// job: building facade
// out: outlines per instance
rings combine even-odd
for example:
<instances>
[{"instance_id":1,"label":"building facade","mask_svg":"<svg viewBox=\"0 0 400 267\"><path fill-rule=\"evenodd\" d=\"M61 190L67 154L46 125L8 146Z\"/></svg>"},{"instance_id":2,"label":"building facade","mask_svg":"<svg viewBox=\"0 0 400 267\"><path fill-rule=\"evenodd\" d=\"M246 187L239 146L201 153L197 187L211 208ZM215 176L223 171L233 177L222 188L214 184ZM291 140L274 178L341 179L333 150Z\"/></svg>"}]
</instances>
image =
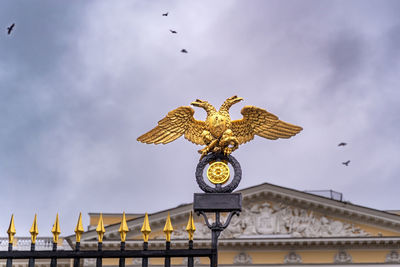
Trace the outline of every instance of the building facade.
<instances>
[{"instance_id":1,"label":"building facade","mask_svg":"<svg viewBox=\"0 0 400 267\"><path fill-rule=\"evenodd\" d=\"M361 266L382 265L400 265L400 216L395 213L377 210L304 192L265 183L260 185L240 190L243 197L243 209L240 216L233 218L230 225L219 237L219 266L251 266L255 265L276 266L288 265L293 266L327 266L331 265L340 266L356 265ZM174 228L171 244L173 248L183 248L187 246L188 235L185 229L189 214L192 209L192 204L187 204L148 215L152 231L149 240L149 249L162 249L166 244L163 229L168 212ZM106 232L104 236L103 249L117 249L120 243L118 230L122 216L118 214L103 214ZM127 223L130 230L127 236L126 249L141 249L143 240L140 230L144 219L143 214L127 214ZM89 230L81 237L81 249L97 249L97 234L95 230L100 214L91 213ZM210 247L211 235L202 218L195 216L196 229L194 243L196 247ZM208 265L210 261L206 258L195 259L195 266ZM141 264L141 259L126 259L126 265L137 266ZM174 258L171 263L178 266L186 264L186 259ZM163 259L150 259L150 265L163 265ZM103 259L103 265L118 265L118 261ZM84 266L93 266L95 261L85 259ZM74 246L74 235L66 238L70 245Z\"/></svg>"}]
</instances>

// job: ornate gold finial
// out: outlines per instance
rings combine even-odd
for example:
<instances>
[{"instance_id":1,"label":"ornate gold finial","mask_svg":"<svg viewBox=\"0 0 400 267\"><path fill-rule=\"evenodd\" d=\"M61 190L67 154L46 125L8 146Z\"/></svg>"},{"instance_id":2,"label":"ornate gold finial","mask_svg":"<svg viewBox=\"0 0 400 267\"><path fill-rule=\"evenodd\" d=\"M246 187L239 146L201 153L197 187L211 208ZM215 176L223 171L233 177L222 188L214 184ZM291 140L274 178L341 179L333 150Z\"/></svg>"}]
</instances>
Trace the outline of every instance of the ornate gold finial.
<instances>
[{"instance_id":1,"label":"ornate gold finial","mask_svg":"<svg viewBox=\"0 0 400 267\"><path fill-rule=\"evenodd\" d=\"M146 212L145 215L144 220L141 230L143 237L144 242L148 242L149 236L149 235L151 232L150 224L149 223L148 215Z\"/></svg>"},{"instance_id":2,"label":"ornate gold finial","mask_svg":"<svg viewBox=\"0 0 400 267\"><path fill-rule=\"evenodd\" d=\"M230 176L230 171L228 165L224 162L220 162L218 161L211 164L210 165L207 170L207 176L210 182L214 184L223 184L227 182L229 180Z\"/></svg>"},{"instance_id":3,"label":"ornate gold finial","mask_svg":"<svg viewBox=\"0 0 400 267\"><path fill-rule=\"evenodd\" d=\"M163 231L165 233L166 237L166 241L169 242L171 241L171 234L173 231L174 230L171 223L170 217L170 213L168 211L168 213L165 225Z\"/></svg>"},{"instance_id":4,"label":"ornate gold finial","mask_svg":"<svg viewBox=\"0 0 400 267\"><path fill-rule=\"evenodd\" d=\"M82 223L82 217L81 212L80 212L77 224L74 231L76 235L76 242L80 242L81 237L84 231L84 229Z\"/></svg>"},{"instance_id":5,"label":"ornate gold finial","mask_svg":"<svg viewBox=\"0 0 400 267\"><path fill-rule=\"evenodd\" d=\"M186 228L187 233L188 231L189 236L189 240L193 240L194 236L194 233L196 229L194 222L192 211L190 213L188 222Z\"/></svg>"},{"instance_id":6,"label":"ornate gold finial","mask_svg":"<svg viewBox=\"0 0 400 267\"><path fill-rule=\"evenodd\" d=\"M39 233L38 229L37 220L37 214L35 214L33 222L29 232L30 232L31 236L31 243L34 244L36 243L36 239Z\"/></svg>"},{"instance_id":7,"label":"ornate gold finial","mask_svg":"<svg viewBox=\"0 0 400 267\"><path fill-rule=\"evenodd\" d=\"M98 235L98 242L101 243L103 242L103 238L105 231L103 220L102 213L100 213L100 216L99 221L97 226L96 231Z\"/></svg>"},{"instance_id":8,"label":"ornate gold finial","mask_svg":"<svg viewBox=\"0 0 400 267\"><path fill-rule=\"evenodd\" d=\"M58 243L59 236L61 232L60 231L59 218L58 213L57 213L55 222L51 231L53 234L53 241L54 243Z\"/></svg>"},{"instance_id":9,"label":"ornate gold finial","mask_svg":"<svg viewBox=\"0 0 400 267\"><path fill-rule=\"evenodd\" d=\"M202 108L208 113L205 121L199 121L194 118L194 109L188 106L183 106L169 112L167 116L158 122L157 126L148 132L137 138L137 140L144 143L166 144L175 140L183 135L191 142L200 145L206 145L199 152L203 157L210 153L223 153L228 156L242 144L252 140L255 135L273 140L280 138L289 138L295 135L301 131L302 127L290 124L280 120L277 116L263 109L252 106L246 106L240 111L244 118L232 121L229 114L229 110L231 106L243 100L241 97L234 96L225 100L218 112L210 103L198 99L190 104Z\"/></svg>"},{"instance_id":10,"label":"ornate gold finial","mask_svg":"<svg viewBox=\"0 0 400 267\"><path fill-rule=\"evenodd\" d=\"M16 231L14 221L14 215L12 214L8 230L7 231L9 242L11 244L13 244L14 240L14 236L16 233Z\"/></svg>"},{"instance_id":11,"label":"ornate gold finial","mask_svg":"<svg viewBox=\"0 0 400 267\"><path fill-rule=\"evenodd\" d=\"M127 225L125 213L124 211L123 214L121 224L119 230L119 231L121 238L121 242L125 242L126 240L126 233L129 232L129 229Z\"/></svg>"}]
</instances>

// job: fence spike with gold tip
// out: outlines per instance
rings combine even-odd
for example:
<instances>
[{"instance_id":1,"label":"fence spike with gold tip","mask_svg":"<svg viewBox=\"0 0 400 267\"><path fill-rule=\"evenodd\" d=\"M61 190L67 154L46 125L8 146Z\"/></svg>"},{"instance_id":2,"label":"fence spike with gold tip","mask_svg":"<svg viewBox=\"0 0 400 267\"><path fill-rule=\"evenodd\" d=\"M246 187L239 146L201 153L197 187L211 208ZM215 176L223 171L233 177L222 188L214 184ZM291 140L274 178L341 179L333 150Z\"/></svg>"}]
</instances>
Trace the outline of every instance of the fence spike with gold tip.
<instances>
[{"instance_id":1,"label":"fence spike with gold tip","mask_svg":"<svg viewBox=\"0 0 400 267\"><path fill-rule=\"evenodd\" d=\"M7 231L9 242L9 244L13 244L14 240L14 236L16 233L16 231L14 221L14 215L12 214L9 227Z\"/></svg>"},{"instance_id":2,"label":"fence spike with gold tip","mask_svg":"<svg viewBox=\"0 0 400 267\"><path fill-rule=\"evenodd\" d=\"M59 221L59 217L58 213L57 213L55 222L51 231L53 234L53 243L58 243L59 236L61 232L60 229Z\"/></svg>"},{"instance_id":3,"label":"fence spike with gold tip","mask_svg":"<svg viewBox=\"0 0 400 267\"><path fill-rule=\"evenodd\" d=\"M100 216L99 221L97 226L96 231L98 235L98 242L101 243L103 242L103 238L105 231L103 220L102 213L100 213Z\"/></svg>"},{"instance_id":4,"label":"fence spike with gold tip","mask_svg":"<svg viewBox=\"0 0 400 267\"><path fill-rule=\"evenodd\" d=\"M121 242L125 242L126 240L126 233L129 232L129 229L127 225L125 213L124 211L123 214L121 224L119 230L119 231L121 238Z\"/></svg>"},{"instance_id":5,"label":"fence spike with gold tip","mask_svg":"<svg viewBox=\"0 0 400 267\"><path fill-rule=\"evenodd\" d=\"M170 213L168 211L168 213L165 225L163 231L165 233L166 237L166 241L169 242L171 241L171 234L173 231L174 230L171 223L170 217Z\"/></svg>"},{"instance_id":6,"label":"fence spike with gold tip","mask_svg":"<svg viewBox=\"0 0 400 267\"><path fill-rule=\"evenodd\" d=\"M189 218L186 228L187 233L188 231L189 236L189 240L193 240L194 234L194 233L196 229L193 218L193 214L194 213L190 212Z\"/></svg>"},{"instance_id":7,"label":"fence spike with gold tip","mask_svg":"<svg viewBox=\"0 0 400 267\"><path fill-rule=\"evenodd\" d=\"M82 223L82 217L81 212L80 212L77 224L74 231L76 235L76 242L80 242L81 237L84 231L84 229Z\"/></svg>"},{"instance_id":8,"label":"fence spike with gold tip","mask_svg":"<svg viewBox=\"0 0 400 267\"><path fill-rule=\"evenodd\" d=\"M151 229L149 223L148 215L149 214L145 213L144 221L142 226L141 231L143 235L144 242L148 242L149 234L151 233Z\"/></svg>"},{"instance_id":9,"label":"fence spike with gold tip","mask_svg":"<svg viewBox=\"0 0 400 267\"><path fill-rule=\"evenodd\" d=\"M34 244L36 243L36 239L39 233L38 229L37 218L37 214L35 214L34 219L34 220L31 227L29 233L30 231L31 237L31 243Z\"/></svg>"}]
</instances>

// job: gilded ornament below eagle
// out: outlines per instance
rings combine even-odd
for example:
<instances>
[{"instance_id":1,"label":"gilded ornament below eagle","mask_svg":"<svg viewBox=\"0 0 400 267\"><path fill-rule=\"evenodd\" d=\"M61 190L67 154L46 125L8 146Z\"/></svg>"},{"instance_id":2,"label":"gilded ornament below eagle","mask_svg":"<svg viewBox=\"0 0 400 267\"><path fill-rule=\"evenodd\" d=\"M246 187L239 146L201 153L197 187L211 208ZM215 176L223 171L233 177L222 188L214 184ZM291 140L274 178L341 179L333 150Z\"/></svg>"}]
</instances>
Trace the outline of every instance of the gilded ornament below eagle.
<instances>
[{"instance_id":1,"label":"gilded ornament below eagle","mask_svg":"<svg viewBox=\"0 0 400 267\"><path fill-rule=\"evenodd\" d=\"M183 135L187 140L199 145L205 145L204 148L198 151L203 157L210 153L222 153L228 156L242 144L252 140L256 135L273 140L280 138L289 138L295 135L301 131L302 127L290 124L282 121L276 116L263 109L252 106L246 106L240 111L244 118L232 121L229 114L229 108L244 99L240 97L234 96L225 100L218 111L210 103L198 99L190 104L202 108L207 112L207 117L205 121L196 120L194 117L194 109L189 106L183 106L169 112L166 117L159 121L157 126L148 132L137 138L137 140L144 143L166 144L175 140Z\"/></svg>"}]
</instances>

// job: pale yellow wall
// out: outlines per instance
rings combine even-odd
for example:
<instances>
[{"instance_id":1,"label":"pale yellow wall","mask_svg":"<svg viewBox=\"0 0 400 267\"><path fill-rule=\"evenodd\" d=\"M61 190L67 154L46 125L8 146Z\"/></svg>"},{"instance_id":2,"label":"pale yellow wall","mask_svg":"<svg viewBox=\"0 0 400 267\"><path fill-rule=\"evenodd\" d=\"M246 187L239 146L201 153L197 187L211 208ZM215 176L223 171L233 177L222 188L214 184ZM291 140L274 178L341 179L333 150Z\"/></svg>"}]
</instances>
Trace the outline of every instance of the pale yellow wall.
<instances>
[{"instance_id":1,"label":"pale yellow wall","mask_svg":"<svg viewBox=\"0 0 400 267\"><path fill-rule=\"evenodd\" d=\"M389 250L374 251L368 250L347 250L347 251L352 257L354 263L359 263L378 262L384 262L387 254L391 251Z\"/></svg>"},{"instance_id":2,"label":"pale yellow wall","mask_svg":"<svg viewBox=\"0 0 400 267\"><path fill-rule=\"evenodd\" d=\"M103 223L106 225L114 224L116 223L120 223L122 219L122 214L118 215L117 214L115 215L103 215ZM90 214L90 217L89 226L96 227L98 223L99 219L99 215L94 215ZM137 217L141 215L126 215L126 219L129 220L137 218Z\"/></svg>"},{"instance_id":3,"label":"pale yellow wall","mask_svg":"<svg viewBox=\"0 0 400 267\"><path fill-rule=\"evenodd\" d=\"M220 264L232 265L234 261L235 256L242 252L249 254L252 259L252 264L284 264L284 258L291 251L293 251L301 257L303 264L327 264L334 263L334 257L339 251L339 249L335 250L330 249L300 250L254 250L250 247L239 250L220 250L218 256ZM389 254L392 250L364 249L349 249L345 251L351 255L353 263L384 263L387 254ZM149 258L149 265L164 265L164 258ZM119 263L119 259L103 259L103 265L117 266ZM182 265L184 258L171 258L171 265ZM209 265L209 258L200 258L201 265L202 264ZM132 264L132 258L131 258L126 259L126 264Z\"/></svg>"},{"instance_id":4,"label":"pale yellow wall","mask_svg":"<svg viewBox=\"0 0 400 267\"><path fill-rule=\"evenodd\" d=\"M303 263L331 263L334 261L334 257L338 252L339 251L327 250L320 250L314 251L316 250L312 251L296 251L296 253L300 255ZM287 251L285 255L288 253Z\"/></svg>"},{"instance_id":5,"label":"pale yellow wall","mask_svg":"<svg viewBox=\"0 0 400 267\"><path fill-rule=\"evenodd\" d=\"M219 263L224 264L233 264L233 261L234 257L239 253L236 251L222 251L220 250L218 255L219 261Z\"/></svg>"},{"instance_id":6,"label":"pale yellow wall","mask_svg":"<svg viewBox=\"0 0 400 267\"><path fill-rule=\"evenodd\" d=\"M154 265L164 265L164 258L151 258L153 259L149 259L149 264ZM171 265L182 265L184 258L176 257L178 258L171 258ZM210 263L208 258L200 258L200 264L204 264L206 265ZM218 262L221 263L222 265L222 262Z\"/></svg>"},{"instance_id":7,"label":"pale yellow wall","mask_svg":"<svg viewBox=\"0 0 400 267\"><path fill-rule=\"evenodd\" d=\"M160 265L164 264L164 258L151 258L153 259L149 259L149 264L154 265ZM171 260L171 263L172 264L175 264L173 263L172 262Z\"/></svg>"},{"instance_id":8,"label":"pale yellow wall","mask_svg":"<svg viewBox=\"0 0 400 267\"><path fill-rule=\"evenodd\" d=\"M119 259L117 258L118 259L108 258L103 258L102 262L104 266L105 265L119 265Z\"/></svg>"},{"instance_id":9,"label":"pale yellow wall","mask_svg":"<svg viewBox=\"0 0 400 267\"><path fill-rule=\"evenodd\" d=\"M143 240L143 237L141 232L137 231L135 232L131 232L127 234L127 239L136 240ZM152 229L152 231L149 236L149 241L150 241L156 237L162 236L164 240L165 236L165 235L163 231L162 230L154 231ZM161 238L157 238L158 240Z\"/></svg>"},{"instance_id":10,"label":"pale yellow wall","mask_svg":"<svg viewBox=\"0 0 400 267\"><path fill-rule=\"evenodd\" d=\"M285 256L292 250L270 251L254 251L250 248L244 248L240 251L219 251L219 263L224 264L233 264L234 257L243 251L251 256L253 264L283 264ZM307 264L318 264L334 263L334 257L340 251L329 249L328 250L321 249L317 250L294 250L295 253L301 256L302 263ZM352 257L352 263L384 263L387 255L392 250L351 250L346 250Z\"/></svg>"},{"instance_id":11,"label":"pale yellow wall","mask_svg":"<svg viewBox=\"0 0 400 267\"><path fill-rule=\"evenodd\" d=\"M218 262L221 264L233 264L235 256L242 252L244 252L250 255L252 259L253 264L283 263L284 257L288 252L289 251L252 251L251 247L247 248L243 248L243 250L237 251L223 251L219 250L218 257Z\"/></svg>"},{"instance_id":12,"label":"pale yellow wall","mask_svg":"<svg viewBox=\"0 0 400 267\"><path fill-rule=\"evenodd\" d=\"M252 257L252 260L253 264L257 264L276 263L283 263L284 256L289 252L285 251L270 251L260 252L262 251L256 252L252 252L248 251L247 253Z\"/></svg>"}]
</instances>

